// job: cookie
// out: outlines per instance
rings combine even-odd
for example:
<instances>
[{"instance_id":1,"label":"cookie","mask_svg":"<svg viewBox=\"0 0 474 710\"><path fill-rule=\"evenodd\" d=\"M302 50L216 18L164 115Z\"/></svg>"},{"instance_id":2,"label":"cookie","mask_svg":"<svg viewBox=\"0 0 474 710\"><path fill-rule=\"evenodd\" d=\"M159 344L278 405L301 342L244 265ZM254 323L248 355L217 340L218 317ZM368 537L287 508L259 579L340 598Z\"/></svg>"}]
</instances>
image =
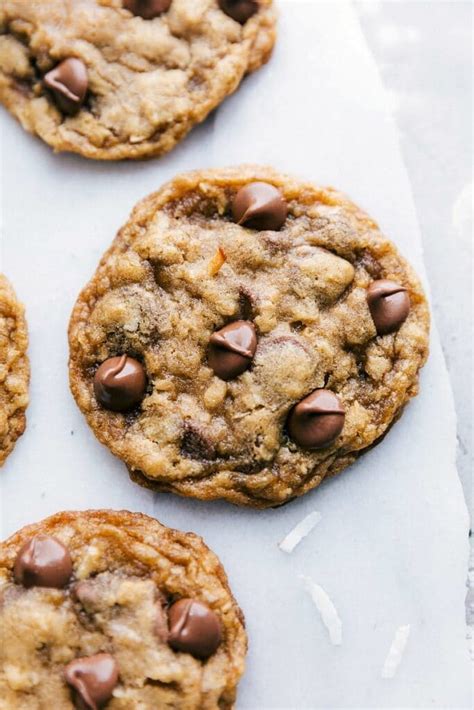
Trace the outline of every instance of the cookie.
<instances>
[{"instance_id":1,"label":"cookie","mask_svg":"<svg viewBox=\"0 0 474 710\"><path fill-rule=\"evenodd\" d=\"M418 390L418 373L428 354L429 309L419 280L393 244L381 234L375 222L339 192L298 181L265 168L246 166L240 168L195 172L181 176L138 204L78 299L70 323L70 383L74 397L98 439L126 463L134 480L152 488L204 499L224 498L234 503L258 507L277 506L314 488L325 478L342 470L381 438Z\"/></svg>"},{"instance_id":2,"label":"cookie","mask_svg":"<svg viewBox=\"0 0 474 710\"><path fill-rule=\"evenodd\" d=\"M271 0L73 0L2 0L0 7L0 100L28 131L38 136L57 151L71 151L93 159L131 159L161 155L169 150L237 88L245 75L257 69L268 60L275 40L275 16Z\"/></svg>"},{"instance_id":3,"label":"cookie","mask_svg":"<svg viewBox=\"0 0 474 710\"><path fill-rule=\"evenodd\" d=\"M63 512L19 531L0 546L0 708L7 710L71 709L152 710L167 708L191 710L232 709L237 685L243 670L247 644L243 615L232 596L222 564L197 535L169 529L147 515L103 510L80 512Z\"/></svg>"},{"instance_id":4,"label":"cookie","mask_svg":"<svg viewBox=\"0 0 474 710\"><path fill-rule=\"evenodd\" d=\"M29 364L27 354L28 338L23 306L19 303L13 290L6 277L0 274L0 465L2 465L13 448L18 437L23 434L26 424L25 412L28 404Z\"/></svg>"}]
</instances>

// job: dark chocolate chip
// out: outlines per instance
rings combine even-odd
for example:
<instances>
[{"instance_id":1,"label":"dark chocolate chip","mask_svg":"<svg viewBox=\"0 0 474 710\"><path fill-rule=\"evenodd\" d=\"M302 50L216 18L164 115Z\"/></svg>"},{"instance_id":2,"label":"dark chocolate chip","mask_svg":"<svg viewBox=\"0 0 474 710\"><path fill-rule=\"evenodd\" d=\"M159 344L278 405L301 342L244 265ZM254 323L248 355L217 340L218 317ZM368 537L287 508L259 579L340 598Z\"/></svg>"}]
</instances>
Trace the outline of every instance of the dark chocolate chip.
<instances>
[{"instance_id":1,"label":"dark chocolate chip","mask_svg":"<svg viewBox=\"0 0 474 710\"><path fill-rule=\"evenodd\" d=\"M171 5L172 0L123 0L123 7L128 10L133 14L147 20L152 19L167 11Z\"/></svg>"},{"instance_id":2,"label":"dark chocolate chip","mask_svg":"<svg viewBox=\"0 0 474 710\"><path fill-rule=\"evenodd\" d=\"M50 89L58 106L62 112L71 115L75 115L83 105L87 91L88 85L88 75L86 66L82 60L72 57L63 61L45 75L43 80L46 87Z\"/></svg>"},{"instance_id":3,"label":"dark chocolate chip","mask_svg":"<svg viewBox=\"0 0 474 710\"><path fill-rule=\"evenodd\" d=\"M268 230L277 231L284 225L288 212L288 206L280 190L268 183L262 182L254 182L240 188L234 198L232 205L232 211L235 222L246 227L258 230Z\"/></svg>"},{"instance_id":4,"label":"dark chocolate chip","mask_svg":"<svg viewBox=\"0 0 474 710\"><path fill-rule=\"evenodd\" d=\"M245 371L250 365L257 347L257 338L254 325L249 321L236 321L211 334L208 352L208 362L210 367L219 378L227 381L233 379Z\"/></svg>"},{"instance_id":5,"label":"dark chocolate chip","mask_svg":"<svg viewBox=\"0 0 474 710\"><path fill-rule=\"evenodd\" d=\"M42 587L63 588L70 580L72 573L72 561L69 552L63 544L55 538L43 535L38 535L27 541L20 550L17 556L14 567L14 577L16 582L27 588L35 586Z\"/></svg>"},{"instance_id":6,"label":"dark chocolate chip","mask_svg":"<svg viewBox=\"0 0 474 710\"><path fill-rule=\"evenodd\" d=\"M204 603L190 599L181 599L173 604L169 610L169 644L174 650L189 653L200 659L206 659L216 651L222 639L222 632L220 620L214 612Z\"/></svg>"},{"instance_id":7,"label":"dark chocolate chip","mask_svg":"<svg viewBox=\"0 0 474 710\"><path fill-rule=\"evenodd\" d=\"M146 388L146 377L143 365L136 360L126 355L109 358L99 366L94 378L94 390L97 401L104 407L113 411L126 411L142 401Z\"/></svg>"},{"instance_id":8,"label":"dark chocolate chip","mask_svg":"<svg viewBox=\"0 0 474 710\"><path fill-rule=\"evenodd\" d=\"M291 437L300 447L307 449L319 449L327 446L339 436L344 426L345 412L338 397L332 391L324 389L317 389L293 407L288 418L288 430Z\"/></svg>"},{"instance_id":9,"label":"dark chocolate chip","mask_svg":"<svg viewBox=\"0 0 474 710\"><path fill-rule=\"evenodd\" d=\"M99 710L112 696L113 690L117 684L119 675L117 662L113 656L107 653L100 653L93 656L78 658L68 664L64 670L65 681L76 691L79 698L86 707L91 710Z\"/></svg>"},{"instance_id":10,"label":"dark chocolate chip","mask_svg":"<svg viewBox=\"0 0 474 710\"><path fill-rule=\"evenodd\" d=\"M219 5L223 12L241 24L243 24L260 9L258 0L219 0Z\"/></svg>"},{"instance_id":11,"label":"dark chocolate chip","mask_svg":"<svg viewBox=\"0 0 474 710\"><path fill-rule=\"evenodd\" d=\"M383 279L375 281L371 283L367 291L367 303L378 334L381 335L387 334L397 330L407 317L410 309L410 299L405 287L395 282Z\"/></svg>"}]
</instances>

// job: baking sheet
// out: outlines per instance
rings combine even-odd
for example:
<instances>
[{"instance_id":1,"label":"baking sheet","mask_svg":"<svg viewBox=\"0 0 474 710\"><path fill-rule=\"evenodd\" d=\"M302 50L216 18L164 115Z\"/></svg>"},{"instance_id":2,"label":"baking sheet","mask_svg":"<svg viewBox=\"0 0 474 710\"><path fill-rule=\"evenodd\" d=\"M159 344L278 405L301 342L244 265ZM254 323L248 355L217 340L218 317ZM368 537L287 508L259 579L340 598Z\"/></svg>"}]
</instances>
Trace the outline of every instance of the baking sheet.
<instances>
[{"instance_id":1,"label":"baking sheet","mask_svg":"<svg viewBox=\"0 0 474 710\"><path fill-rule=\"evenodd\" d=\"M123 508L150 513L168 525L200 533L222 559L236 596L246 615L250 640L247 670L240 687L238 707L256 710L283 708L468 708L471 702L469 667L465 642L464 601L467 560L467 514L455 466L455 419L450 385L435 327L431 355L422 377L422 392L381 444L343 474L281 510L254 512L219 503L203 503L145 491L131 483L123 465L93 438L67 388L67 324L74 300L136 201L182 170L247 162L271 163L276 167L344 190L373 215L419 271L424 274L420 239L410 188L378 74L350 3L281 1L280 40L271 63L255 75L180 146L164 159L134 164L91 163L76 156L57 155L25 133L5 112L1 112L2 269L9 277L26 305L30 331L32 378L27 431L0 474L2 537L23 525L62 509ZM342 620L342 645L333 646L299 575L309 577L326 589ZM398 671L394 679L383 679L380 672L397 627L410 623L410 636ZM296 523L316 509L322 516L317 526L290 556L276 545Z\"/></svg>"}]
</instances>

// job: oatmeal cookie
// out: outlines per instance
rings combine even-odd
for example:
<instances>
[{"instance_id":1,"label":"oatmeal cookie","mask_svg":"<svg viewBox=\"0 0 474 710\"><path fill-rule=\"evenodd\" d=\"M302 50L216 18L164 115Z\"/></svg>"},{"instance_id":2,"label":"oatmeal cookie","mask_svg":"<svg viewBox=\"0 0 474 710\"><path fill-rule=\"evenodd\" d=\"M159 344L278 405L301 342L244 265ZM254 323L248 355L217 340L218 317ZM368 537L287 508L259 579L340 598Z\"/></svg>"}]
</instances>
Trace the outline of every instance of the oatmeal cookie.
<instances>
[{"instance_id":1,"label":"oatmeal cookie","mask_svg":"<svg viewBox=\"0 0 474 710\"><path fill-rule=\"evenodd\" d=\"M37 524L25 527L0 545L0 709L5 710L66 710L75 707L90 710L106 707L111 710L155 710L160 707L187 710L219 710L233 707L237 684L243 670L247 644L243 616L231 594L225 573L218 559L196 535L168 529L152 518L139 514L104 510L60 513Z\"/></svg>"},{"instance_id":2,"label":"oatmeal cookie","mask_svg":"<svg viewBox=\"0 0 474 710\"><path fill-rule=\"evenodd\" d=\"M135 480L149 487L204 499L225 498L235 503L259 507L277 506L316 487L324 478L340 471L381 438L418 390L418 373L428 354L429 311L419 279L391 242L383 236L375 222L339 192L298 181L267 168L245 167L197 172L180 176L138 204L78 299L70 324L70 384L75 398L97 437L125 462Z\"/></svg>"},{"instance_id":3,"label":"oatmeal cookie","mask_svg":"<svg viewBox=\"0 0 474 710\"><path fill-rule=\"evenodd\" d=\"M28 404L29 364L27 356L28 338L23 306L19 303L13 290L6 277L0 274L0 465L2 465L13 448L18 437L23 434L26 424L25 412Z\"/></svg>"},{"instance_id":4,"label":"oatmeal cookie","mask_svg":"<svg viewBox=\"0 0 474 710\"><path fill-rule=\"evenodd\" d=\"M131 159L159 155L168 151L237 88L245 75L257 69L268 60L275 40L275 16L271 0L73 0L2 0L0 7L0 100L28 131L37 135L57 151L72 151L94 159Z\"/></svg>"}]
</instances>

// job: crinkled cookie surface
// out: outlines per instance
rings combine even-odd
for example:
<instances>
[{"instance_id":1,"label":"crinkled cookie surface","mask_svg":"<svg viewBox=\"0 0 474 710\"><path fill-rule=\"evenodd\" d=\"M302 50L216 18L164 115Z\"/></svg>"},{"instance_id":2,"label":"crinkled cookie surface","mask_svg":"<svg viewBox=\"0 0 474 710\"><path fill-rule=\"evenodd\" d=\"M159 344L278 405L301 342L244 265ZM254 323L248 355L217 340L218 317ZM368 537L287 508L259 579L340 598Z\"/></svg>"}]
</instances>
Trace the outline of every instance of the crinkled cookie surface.
<instances>
[{"instance_id":1,"label":"crinkled cookie surface","mask_svg":"<svg viewBox=\"0 0 474 710\"><path fill-rule=\"evenodd\" d=\"M238 0L250 8L249 12L236 14L233 0L47 0L2 0L0 7L0 100L28 131L37 135L58 151L73 151L94 159L142 158L167 152L228 95L236 89L244 76L268 60L275 40L275 16L271 0ZM61 66L73 58L75 66Z\"/></svg>"},{"instance_id":2,"label":"crinkled cookie surface","mask_svg":"<svg viewBox=\"0 0 474 710\"><path fill-rule=\"evenodd\" d=\"M28 338L23 306L19 303L11 286L5 277L0 273L0 465L2 465L13 448L18 437L22 435L25 429L26 421L25 411L28 405L29 363L27 356Z\"/></svg>"},{"instance_id":3,"label":"crinkled cookie surface","mask_svg":"<svg viewBox=\"0 0 474 710\"><path fill-rule=\"evenodd\" d=\"M203 499L223 498L238 504L260 507L277 506L318 486L323 479L342 470L385 434L418 389L418 374L428 354L429 312L421 284L409 265L368 216L337 191L303 183L264 167L247 166L183 174L138 204L77 301L70 323L70 381L73 394L97 437L127 464L133 478L143 485ZM237 219L249 198L249 185L270 208L270 214Z\"/></svg>"},{"instance_id":4,"label":"crinkled cookie surface","mask_svg":"<svg viewBox=\"0 0 474 710\"><path fill-rule=\"evenodd\" d=\"M243 670L247 644L242 613L233 599L222 565L198 536L169 529L148 516L122 511L89 511L78 513L61 513L23 529L0 545L0 709L5 710L67 710L75 707L114 710L155 710L162 707L183 710L219 710L233 707L237 684ZM192 616L196 609L204 614Z\"/></svg>"}]
</instances>

